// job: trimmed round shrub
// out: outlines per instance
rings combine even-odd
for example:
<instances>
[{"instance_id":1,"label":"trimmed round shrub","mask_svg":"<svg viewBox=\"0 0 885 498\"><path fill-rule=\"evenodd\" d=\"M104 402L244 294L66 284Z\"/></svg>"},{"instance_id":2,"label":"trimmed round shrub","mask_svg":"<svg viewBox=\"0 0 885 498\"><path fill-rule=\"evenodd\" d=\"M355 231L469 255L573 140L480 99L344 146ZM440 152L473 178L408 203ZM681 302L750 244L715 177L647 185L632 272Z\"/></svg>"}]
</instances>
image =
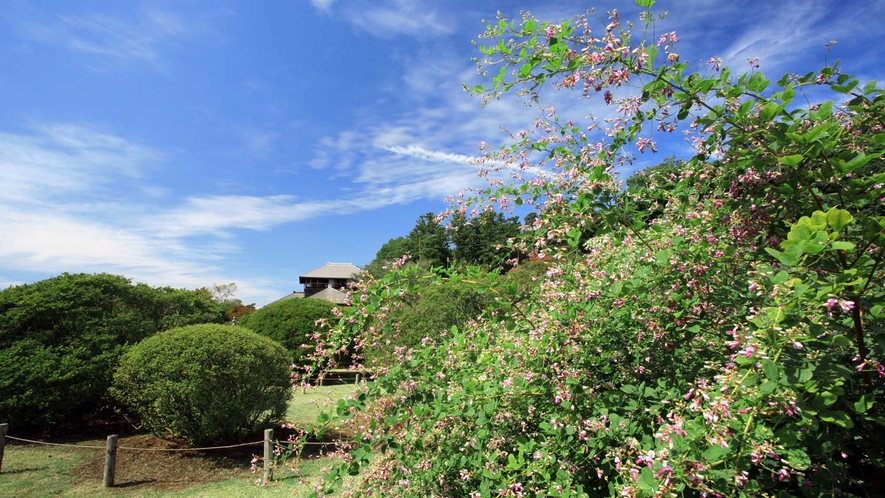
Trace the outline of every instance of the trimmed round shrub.
<instances>
[{"instance_id":1,"label":"trimmed round shrub","mask_svg":"<svg viewBox=\"0 0 885 498\"><path fill-rule=\"evenodd\" d=\"M304 298L293 298L263 307L242 317L240 325L272 339L286 347L290 352L292 361L297 364L305 363L310 354L314 352L315 346L314 333L321 329L315 323L322 318L331 321L336 320L332 312L336 305L322 299Z\"/></svg>"},{"instance_id":2,"label":"trimmed round shrub","mask_svg":"<svg viewBox=\"0 0 885 498\"><path fill-rule=\"evenodd\" d=\"M122 358L115 373L111 390L112 396L135 413L145 428L162 437L184 437L194 444L209 442L237 440L257 432L282 418L292 391L289 382L288 351L276 342L244 328L215 324L205 324L178 328L157 334L132 347Z\"/></svg>"}]
</instances>

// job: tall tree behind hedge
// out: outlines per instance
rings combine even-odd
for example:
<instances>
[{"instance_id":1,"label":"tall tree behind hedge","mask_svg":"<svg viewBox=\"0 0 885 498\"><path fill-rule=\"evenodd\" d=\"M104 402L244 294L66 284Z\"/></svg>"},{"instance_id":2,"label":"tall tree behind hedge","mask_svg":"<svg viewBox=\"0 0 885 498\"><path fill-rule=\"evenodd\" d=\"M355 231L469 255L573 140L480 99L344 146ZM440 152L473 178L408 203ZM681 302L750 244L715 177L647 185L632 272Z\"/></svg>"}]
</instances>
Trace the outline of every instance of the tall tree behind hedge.
<instances>
[{"instance_id":1,"label":"tall tree behind hedge","mask_svg":"<svg viewBox=\"0 0 885 498\"><path fill-rule=\"evenodd\" d=\"M506 267L506 260L518 254L508 247L508 241L518 236L520 232L520 222L518 216L506 217L501 212L491 211L484 211L478 215L469 219L457 213L452 220L452 226L451 239L455 247L453 253L454 259L460 263L479 266L492 270L500 269Z\"/></svg>"},{"instance_id":2,"label":"tall tree behind hedge","mask_svg":"<svg viewBox=\"0 0 885 498\"><path fill-rule=\"evenodd\" d=\"M409 248L412 253L412 258L420 263L430 267L442 266L447 267L452 257L450 240L445 228L436 221L436 217L431 211L420 216L415 225L407 237Z\"/></svg>"},{"instance_id":3,"label":"tall tree behind hedge","mask_svg":"<svg viewBox=\"0 0 885 498\"><path fill-rule=\"evenodd\" d=\"M106 394L116 363L127 347L161 330L195 323L220 322L223 318L218 307L193 291L151 287L144 284L133 284L125 277L106 274L66 274L35 283L0 290L0 393L0 420L20 426L36 426L94 415L107 402Z\"/></svg>"}]
</instances>

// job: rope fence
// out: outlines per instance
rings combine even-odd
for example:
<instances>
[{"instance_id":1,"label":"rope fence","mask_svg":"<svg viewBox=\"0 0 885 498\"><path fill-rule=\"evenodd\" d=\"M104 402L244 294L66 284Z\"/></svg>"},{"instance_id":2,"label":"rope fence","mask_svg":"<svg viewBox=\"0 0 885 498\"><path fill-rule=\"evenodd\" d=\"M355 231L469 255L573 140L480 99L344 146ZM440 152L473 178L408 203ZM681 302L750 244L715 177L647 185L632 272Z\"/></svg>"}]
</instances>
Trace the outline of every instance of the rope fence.
<instances>
[{"instance_id":1,"label":"rope fence","mask_svg":"<svg viewBox=\"0 0 885 498\"><path fill-rule=\"evenodd\" d=\"M252 446L263 444L264 440L247 443L243 443L232 445L208 447L186 448L144 448L121 446L117 449L139 451L165 451L169 452L184 451L202 451L213 450L230 449L239 447ZM76 448L83 449L105 449L105 446L78 445L74 444L54 443L22 438L6 435L7 439L33 444Z\"/></svg>"},{"instance_id":2,"label":"rope fence","mask_svg":"<svg viewBox=\"0 0 885 498\"><path fill-rule=\"evenodd\" d=\"M8 424L3 422L0 426L0 472L2 472L3 457L7 440L11 440L31 444L58 447L65 447L77 449L106 450L104 474L104 487L113 487L116 467L116 456L117 450L136 451L184 452L207 451L229 449L251 446L264 445L264 477L263 482L269 482L272 478L272 466L275 446L283 446L281 442L273 440L273 429L264 430L264 440L220 446L188 448L143 448L123 446L117 446L118 435L111 435L107 437L107 442L105 446L58 443L28 439L8 435ZM336 442L318 442L302 442L298 444L307 445L319 445L326 446L340 444Z\"/></svg>"}]
</instances>

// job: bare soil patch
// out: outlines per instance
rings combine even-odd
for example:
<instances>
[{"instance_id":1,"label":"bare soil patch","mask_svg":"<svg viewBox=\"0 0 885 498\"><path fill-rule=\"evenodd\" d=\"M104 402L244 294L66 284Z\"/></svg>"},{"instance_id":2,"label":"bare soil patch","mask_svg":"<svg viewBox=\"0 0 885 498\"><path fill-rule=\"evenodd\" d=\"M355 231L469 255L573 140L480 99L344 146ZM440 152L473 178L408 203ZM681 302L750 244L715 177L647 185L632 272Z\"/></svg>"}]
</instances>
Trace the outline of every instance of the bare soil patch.
<instances>
[{"instance_id":1,"label":"bare soil patch","mask_svg":"<svg viewBox=\"0 0 885 498\"><path fill-rule=\"evenodd\" d=\"M251 477L250 464L252 457L262 452L262 445L227 449L198 451L194 450L176 451L158 451L162 450L178 450L187 448L175 442L164 440L148 434L119 437L115 479L115 488L148 488L158 490L177 490L204 483ZM83 457L82 465L74 470L74 474L83 479L99 478L103 476L105 461L104 452L96 452Z\"/></svg>"}]
</instances>

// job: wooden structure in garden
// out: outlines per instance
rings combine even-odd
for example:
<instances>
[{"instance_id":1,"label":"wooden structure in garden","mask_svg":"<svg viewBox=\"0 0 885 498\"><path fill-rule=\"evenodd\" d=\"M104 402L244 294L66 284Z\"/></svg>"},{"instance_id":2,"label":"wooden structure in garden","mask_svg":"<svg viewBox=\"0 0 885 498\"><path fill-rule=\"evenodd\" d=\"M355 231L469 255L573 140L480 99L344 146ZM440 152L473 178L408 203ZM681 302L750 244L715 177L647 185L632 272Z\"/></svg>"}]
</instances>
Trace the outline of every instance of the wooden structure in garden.
<instances>
[{"instance_id":1,"label":"wooden structure in garden","mask_svg":"<svg viewBox=\"0 0 885 498\"><path fill-rule=\"evenodd\" d=\"M274 302L298 298L307 298L322 299L340 305L345 304L346 295L344 291L358 276L362 270L358 267L350 263L334 263L330 262L322 267L313 270L299 277L299 283L304 285L304 290L300 292L294 292Z\"/></svg>"},{"instance_id":2,"label":"wooden structure in garden","mask_svg":"<svg viewBox=\"0 0 885 498\"><path fill-rule=\"evenodd\" d=\"M304 297L309 298L322 292L328 289L339 290L344 289L355 280L361 269L350 263L328 263L324 266L313 270L303 275L299 276L299 283L304 285Z\"/></svg>"}]
</instances>

